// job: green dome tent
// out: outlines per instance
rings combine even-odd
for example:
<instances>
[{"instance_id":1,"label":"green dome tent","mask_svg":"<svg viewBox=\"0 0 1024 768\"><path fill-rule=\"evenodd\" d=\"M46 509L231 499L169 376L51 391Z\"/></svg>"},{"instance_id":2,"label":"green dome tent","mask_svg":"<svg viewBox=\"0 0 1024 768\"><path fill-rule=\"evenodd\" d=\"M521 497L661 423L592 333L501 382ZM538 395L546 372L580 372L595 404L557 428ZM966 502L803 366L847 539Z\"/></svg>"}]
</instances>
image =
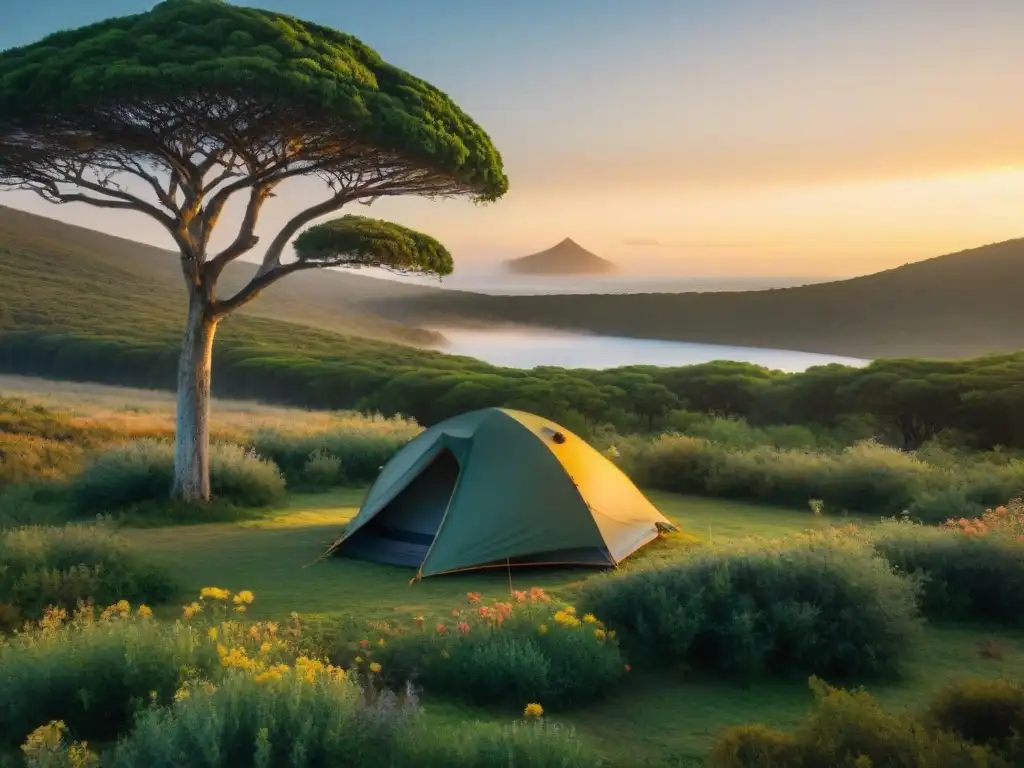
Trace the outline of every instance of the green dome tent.
<instances>
[{"instance_id":1,"label":"green dome tent","mask_svg":"<svg viewBox=\"0 0 1024 768\"><path fill-rule=\"evenodd\" d=\"M480 568L514 565L615 565L673 526L615 465L575 434L539 416L513 410L490 408L463 414L429 428L404 447L386 464L345 533L326 552L419 569L416 577Z\"/></svg>"}]
</instances>

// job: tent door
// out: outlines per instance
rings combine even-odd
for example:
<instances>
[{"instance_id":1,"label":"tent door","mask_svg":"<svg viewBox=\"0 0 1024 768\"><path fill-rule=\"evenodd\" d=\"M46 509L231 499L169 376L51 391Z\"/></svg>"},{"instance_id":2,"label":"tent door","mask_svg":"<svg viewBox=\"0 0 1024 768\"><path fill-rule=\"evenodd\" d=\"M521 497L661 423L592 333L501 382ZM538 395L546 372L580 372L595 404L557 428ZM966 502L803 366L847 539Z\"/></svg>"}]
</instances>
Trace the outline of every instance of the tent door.
<instances>
[{"instance_id":1,"label":"tent door","mask_svg":"<svg viewBox=\"0 0 1024 768\"><path fill-rule=\"evenodd\" d=\"M401 566L418 567L423 561L433 542L457 483L460 469L458 461L449 449L443 448L423 470L370 520L343 543L342 551L348 555Z\"/></svg>"}]
</instances>

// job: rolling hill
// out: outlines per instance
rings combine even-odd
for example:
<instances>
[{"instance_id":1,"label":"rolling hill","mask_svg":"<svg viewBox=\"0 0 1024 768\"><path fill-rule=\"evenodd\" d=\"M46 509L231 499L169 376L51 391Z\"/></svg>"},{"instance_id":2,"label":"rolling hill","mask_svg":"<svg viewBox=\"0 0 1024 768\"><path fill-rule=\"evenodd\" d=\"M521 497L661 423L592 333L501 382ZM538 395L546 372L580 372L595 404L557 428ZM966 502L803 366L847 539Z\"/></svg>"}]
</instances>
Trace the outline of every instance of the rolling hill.
<instances>
[{"instance_id":1,"label":"rolling hill","mask_svg":"<svg viewBox=\"0 0 1024 768\"><path fill-rule=\"evenodd\" d=\"M184 294L177 253L11 208L0 206L0 288L36 277L33 282L21 286L24 300L32 300L32 293L65 277L86 280L110 267L135 279L140 297L166 299L171 309L183 311ZM418 295L423 289L416 286L329 271L298 274L281 281L241 310L242 316L267 318L364 338L414 345L433 345L444 340L439 334L381 317L363 304L368 300ZM254 265L237 261L226 270L219 285L221 294L234 292L253 275ZM7 290L0 290L0 307L17 299Z\"/></svg>"},{"instance_id":2,"label":"rolling hill","mask_svg":"<svg viewBox=\"0 0 1024 768\"><path fill-rule=\"evenodd\" d=\"M1024 239L1016 239L917 262L859 278L789 288L739 292L656 294L494 296L448 291L398 297L379 296L368 304L379 313L399 320L440 325L472 322L530 325L616 336L787 349L867 358L902 357L962 358L1024 349L1024 309L1019 286L1024 285Z\"/></svg>"},{"instance_id":3,"label":"rolling hill","mask_svg":"<svg viewBox=\"0 0 1024 768\"><path fill-rule=\"evenodd\" d=\"M508 271L515 274L556 275L580 275L603 274L616 271L616 265L587 250L568 237L554 246L543 251L507 261L505 265Z\"/></svg>"}]
</instances>

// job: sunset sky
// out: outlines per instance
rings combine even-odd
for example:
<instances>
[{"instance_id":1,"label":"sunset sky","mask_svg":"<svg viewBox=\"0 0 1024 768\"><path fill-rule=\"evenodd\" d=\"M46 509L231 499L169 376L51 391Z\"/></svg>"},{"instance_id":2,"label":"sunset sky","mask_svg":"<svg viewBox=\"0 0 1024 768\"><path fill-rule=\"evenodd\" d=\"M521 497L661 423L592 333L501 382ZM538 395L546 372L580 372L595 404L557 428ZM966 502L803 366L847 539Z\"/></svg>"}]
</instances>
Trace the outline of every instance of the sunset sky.
<instances>
[{"instance_id":1,"label":"sunset sky","mask_svg":"<svg viewBox=\"0 0 1024 768\"><path fill-rule=\"evenodd\" d=\"M385 201L355 211L393 219L431 233L447 243L463 267L541 250L568 235L604 257L648 271L701 275L846 275L863 273L1024 234L1024 3L1020 0L498 0L250 0L244 4L280 10L355 34L389 60L442 88L488 131L505 158L512 189L504 200L483 208L465 202ZM25 44L61 27L147 10L148 0L46 0L44 14L22 5L0 25L0 49ZM168 247L169 237L147 219L80 206L56 208L23 193L6 193L0 202ZM300 182L267 209L260 232L266 233L321 192L314 182Z\"/></svg>"}]
</instances>

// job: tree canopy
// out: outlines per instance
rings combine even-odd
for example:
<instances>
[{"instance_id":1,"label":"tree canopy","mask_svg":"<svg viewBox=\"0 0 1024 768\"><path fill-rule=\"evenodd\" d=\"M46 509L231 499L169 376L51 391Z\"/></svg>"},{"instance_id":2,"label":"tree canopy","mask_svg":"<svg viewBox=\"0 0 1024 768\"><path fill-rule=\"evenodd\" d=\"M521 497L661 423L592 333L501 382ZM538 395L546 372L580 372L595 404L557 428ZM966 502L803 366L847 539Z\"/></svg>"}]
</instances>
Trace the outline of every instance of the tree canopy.
<instances>
[{"instance_id":1,"label":"tree canopy","mask_svg":"<svg viewBox=\"0 0 1024 768\"><path fill-rule=\"evenodd\" d=\"M232 137L244 132L246 148L257 145L259 137L272 144L282 130L293 135L292 151L327 167L343 145L356 144L389 154L391 162L414 164L424 175L439 174L448 182L441 191L473 194L484 201L499 198L508 188L500 157L486 133L442 92L423 81L382 61L377 53L352 36L280 13L235 6L215 0L165 0L146 13L111 19L77 29L55 33L35 43L0 53L0 144L29 139L33 145L62 143L91 148L146 149L151 133L170 138L187 126L196 137L217 136L230 145Z\"/></svg>"},{"instance_id":2,"label":"tree canopy","mask_svg":"<svg viewBox=\"0 0 1024 768\"><path fill-rule=\"evenodd\" d=\"M398 272L422 272L443 276L451 274L453 267L452 256L442 244L428 235L388 221L355 215L347 215L309 228L296 238L294 245L297 261L305 263L317 263L327 266L381 267Z\"/></svg>"}]
</instances>

